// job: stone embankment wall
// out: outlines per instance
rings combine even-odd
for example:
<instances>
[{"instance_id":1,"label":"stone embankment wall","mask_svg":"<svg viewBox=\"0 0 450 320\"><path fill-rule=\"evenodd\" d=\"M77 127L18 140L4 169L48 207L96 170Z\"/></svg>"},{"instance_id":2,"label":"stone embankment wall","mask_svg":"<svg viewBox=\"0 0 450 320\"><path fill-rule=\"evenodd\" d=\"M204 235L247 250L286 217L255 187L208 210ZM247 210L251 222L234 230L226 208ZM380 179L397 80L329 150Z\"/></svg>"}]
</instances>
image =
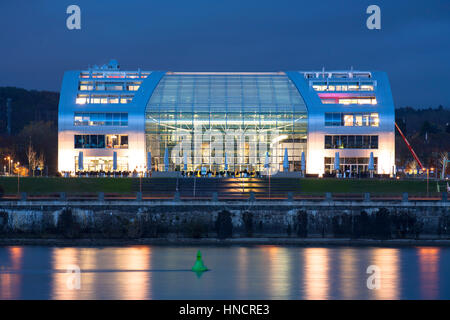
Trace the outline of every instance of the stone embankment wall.
<instances>
[{"instance_id":1,"label":"stone embankment wall","mask_svg":"<svg viewBox=\"0 0 450 320\"><path fill-rule=\"evenodd\" d=\"M361 202L325 201L321 202L305 201L219 201L203 201L193 202L173 201L152 202L142 201L59 201L51 202L25 201L7 202L0 202L0 238L81 238L100 239L179 238L237 238L262 237L321 238L388 239L450 239L450 203L446 201L424 202Z\"/></svg>"}]
</instances>

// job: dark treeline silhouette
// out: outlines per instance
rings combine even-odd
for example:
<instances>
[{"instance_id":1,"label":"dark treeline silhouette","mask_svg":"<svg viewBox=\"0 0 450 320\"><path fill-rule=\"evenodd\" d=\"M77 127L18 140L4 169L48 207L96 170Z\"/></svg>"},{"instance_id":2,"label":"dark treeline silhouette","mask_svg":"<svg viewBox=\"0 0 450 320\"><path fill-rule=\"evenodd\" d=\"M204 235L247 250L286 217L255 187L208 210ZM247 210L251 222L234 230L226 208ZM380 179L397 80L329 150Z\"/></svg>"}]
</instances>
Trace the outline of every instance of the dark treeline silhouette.
<instances>
[{"instance_id":1,"label":"dark treeline silhouette","mask_svg":"<svg viewBox=\"0 0 450 320\"><path fill-rule=\"evenodd\" d=\"M52 175L57 173L57 114L59 98L59 93L44 91L27 90L13 87L0 87L0 162L1 166L0 170L2 173L5 167L9 171L7 156L11 157L15 163L20 161L20 165L28 169L30 173L48 174ZM11 134L8 134L7 99L11 99L10 124ZM34 154L34 160L29 164L30 144ZM39 166L40 170L36 170Z\"/></svg>"},{"instance_id":2,"label":"dark treeline silhouette","mask_svg":"<svg viewBox=\"0 0 450 320\"><path fill-rule=\"evenodd\" d=\"M450 109L439 106L438 108L416 109L409 107L396 109L396 121L412 146L414 150L425 167L430 168L435 168L439 167L439 158L441 153L446 152L450 152ZM402 167L407 167L413 160L412 156L398 132L396 130L396 165Z\"/></svg>"}]
</instances>

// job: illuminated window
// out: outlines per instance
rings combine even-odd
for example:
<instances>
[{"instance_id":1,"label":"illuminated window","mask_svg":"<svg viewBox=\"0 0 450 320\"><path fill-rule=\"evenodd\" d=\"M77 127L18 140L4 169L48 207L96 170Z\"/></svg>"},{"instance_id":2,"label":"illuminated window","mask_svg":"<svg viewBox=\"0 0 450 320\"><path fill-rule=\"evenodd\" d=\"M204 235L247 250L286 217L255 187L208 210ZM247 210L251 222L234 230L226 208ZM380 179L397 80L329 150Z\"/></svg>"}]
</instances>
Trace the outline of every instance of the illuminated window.
<instances>
[{"instance_id":1,"label":"illuminated window","mask_svg":"<svg viewBox=\"0 0 450 320\"><path fill-rule=\"evenodd\" d=\"M74 135L74 148L77 149L100 149L105 148L105 136L103 135Z\"/></svg>"},{"instance_id":2,"label":"illuminated window","mask_svg":"<svg viewBox=\"0 0 450 320\"><path fill-rule=\"evenodd\" d=\"M370 118L369 114L362 114L362 126L369 126L370 124ZM377 115L378 117L378 114Z\"/></svg>"},{"instance_id":3,"label":"illuminated window","mask_svg":"<svg viewBox=\"0 0 450 320\"><path fill-rule=\"evenodd\" d=\"M325 82L313 82L313 89L317 91L327 91L327 83Z\"/></svg>"},{"instance_id":4,"label":"illuminated window","mask_svg":"<svg viewBox=\"0 0 450 320\"><path fill-rule=\"evenodd\" d=\"M106 148L112 148L116 149L118 148L123 149L127 149L128 147L128 135L106 135Z\"/></svg>"},{"instance_id":5,"label":"illuminated window","mask_svg":"<svg viewBox=\"0 0 450 320\"><path fill-rule=\"evenodd\" d=\"M351 82L349 83L348 84L348 91L358 91L359 89L359 84L356 82Z\"/></svg>"},{"instance_id":6,"label":"illuminated window","mask_svg":"<svg viewBox=\"0 0 450 320\"><path fill-rule=\"evenodd\" d=\"M373 85L361 85L361 91L373 91L374 89Z\"/></svg>"},{"instance_id":7,"label":"illuminated window","mask_svg":"<svg viewBox=\"0 0 450 320\"><path fill-rule=\"evenodd\" d=\"M378 127L379 125L379 117L378 113L372 113L370 116L370 124L371 126Z\"/></svg>"},{"instance_id":8,"label":"illuminated window","mask_svg":"<svg viewBox=\"0 0 450 320\"><path fill-rule=\"evenodd\" d=\"M74 126L128 126L128 113L97 113L79 112L75 112L74 115Z\"/></svg>"},{"instance_id":9,"label":"illuminated window","mask_svg":"<svg viewBox=\"0 0 450 320\"><path fill-rule=\"evenodd\" d=\"M363 124L363 118L361 114L356 114L354 120L355 118L355 126L362 126Z\"/></svg>"},{"instance_id":10,"label":"illuminated window","mask_svg":"<svg viewBox=\"0 0 450 320\"><path fill-rule=\"evenodd\" d=\"M78 113L75 113L74 118L74 125L82 125L83 123L83 119L82 114Z\"/></svg>"},{"instance_id":11,"label":"illuminated window","mask_svg":"<svg viewBox=\"0 0 450 320\"><path fill-rule=\"evenodd\" d=\"M108 156L98 157L84 156L83 159L83 164L84 170L89 171L113 171L114 169L113 156ZM128 164L128 157L117 156L117 171L129 171ZM78 156L75 156L75 168L78 168Z\"/></svg>"},{"instance_id":12,"label":"illuminated window","mask_svg":"<svg viewBox=\"0 0 450 320\"><path fill-rule=\"evenodd\" d=\"M123 89L123 84L121 83L117 84L106 84L105 87L107 91L122 91Z\"/></svg>"},{"instance_id":13,"label":"illuminated window","mask_svg":"<svg viewBox=\"0 0 450 320\"><path fill-rule=\"evenodd\" d=\"M334 91L338 92L347 91L374 91L374 82L347 82L337 81L335 82L328 82L330 83L322 82L313 82L312 85L313 89L317 91Z\"/></svg>"},{"instance_id":14,"label":"illuminated window","mask_svg":"<svg viewBox=\"0 0 450 320\"><path fill-rule=\"evenodd\" d=\"M125 74L122 72L109 72L111 73L106 73L106 78L125 78Z\"/></svg>"},{"instance_id":15,"label":"illuminated window","mask_svg":"<svg viewBox=\"0 0 450 320\"><path fill-rule=\"evenodd\" d=\"M340 99L338 100L340 105L341 104L347 105L356 103L358 101L355 99L349 99L345 98L347 99Z\"/></svg>"},{"instance_id":16,"label":"illuminated window","mask_svg":"<svg viewBox=\"0 0 450 320\"><path fill-rule=\"evenodd\" d=\"M378 149L378 136L370 135L326 135L324 138L324 148L327 149Z\"/></svg>"},{"instance_id":17,"label":"illuminated window","mask_svg":"<svg viewBox=\"0 0 450 320\"><path fill-rule=\"evenodd\" d=\"M377 103L375 97L354 97L350 98L339 98L338 100L340 105L341 104L347 105L352 104L358 104L362 105L367 104L371 104L373 105Z\"/></svg>"},{"instance_id":18,"label":"illuminated window","mask_svg":"<svg viewBox=\"0 0 450 320\"><path fill-rule=\"evenodd\" d=\"M336 91L347 91L348 88L347 85L337 85L336 87Z\"/></svg>"},{"instance_id":19,"label":"illuminated window","mask_svg":"<svg viewBox=\"0 0 450 320\"><path fill-rule=\"evenodd\" d=\"M313 85L313 88L317 91L327 91L327 86L325 85Z\"/></svg>"},{"instance_id":20,"label":"illuminated window","mask_svg":"<svg viewBox=\"0 0 450 320\"><path fill-rule=\"evenodd\" d=\"M347 157L343 157L339 159L341 172L345 172L355 174L367 173L368 171L369 157L357 157L353 158ZM334 172L334 157L325 157L324 160L325 173L330 174ZM374 166L376 172L377 170L378 158L374 156Z\"/></svg>"},{"instance_id":21,"label":"illuminated window","mask_svg":"<svg viewBox=\"0 0 450 320\"><path fill-rule=\"evenodd\" d=\"M129 96L109 95L90 95L92 96L82 94L78 94L76 100L76 104L83 104L87 103L96 104L120 104L118 103L124 104L132 102L133 96Z\"/></svg>"},{"instance_id":22,"label":"illuminated window","mask_svg":"<svg viewBox=\"0 0 450 320\"><path fill-rule=\"evenodd\" d=\"M86 95L78 95L76 99L76 104L84 104L88 103L88 96Z\"/></svg>"},{"instance_id":23,"label":"illuminated window","mask_svg":"<svg viewBox=\"0 0 450 320\"><path fill-rule=\"evenodd\" d=\"M353 115L349 114L351 115L346 114L348 115L344 115L344 126L353 126L353 122L354 120Z\"/></svg>"},{"instance_id":24,"label":"illuminated window","mask_svg":"<svg viewBox=\"0 0 450 320\"><path fill-rule=\"evenodd\" d=\"M129 103L132 101L133 97L134 96L121 96L120 103L124 104Z\"/></svg>"},{"instance_id":25,"label":"illuminated window","mask_svg":"<svg viewBox=\"0 0 450 320\"><path fill-rule=\"evenodd\" d=\"M89 91L93 90L93 82L89 81L80 81L79 86L79 90L82 91Z\"/></svg>"},{"instance_id":26,"label":"illuminated window","mask_svg":"<svg viewBox=\"0 0 450 320\"><path fill-rule=\"evenodd\" d=\"M379 117L378 113L355 113L357 114L351 113L325 113L325 126L379 126Z\"/></svg>"},{"instance_id":27,"label":"illuminated window","mask_svg":"<svg viewBox=\"0 0 450 320\"><path fill-rule=\"evenodd\" d=\"M128 149L128 135L99 135L95 134L93 135L74 135L74 149L102 149L106 148L119 149Z\"/></svg>"}]
</instances>

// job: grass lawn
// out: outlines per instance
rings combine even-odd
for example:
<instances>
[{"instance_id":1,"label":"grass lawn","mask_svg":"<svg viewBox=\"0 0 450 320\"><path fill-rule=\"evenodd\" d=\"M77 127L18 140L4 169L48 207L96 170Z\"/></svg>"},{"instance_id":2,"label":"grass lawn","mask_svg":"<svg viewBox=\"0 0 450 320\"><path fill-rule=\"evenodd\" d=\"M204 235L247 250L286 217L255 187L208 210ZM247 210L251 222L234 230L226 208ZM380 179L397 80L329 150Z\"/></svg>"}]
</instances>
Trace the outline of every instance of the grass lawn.
<instances>
[{"instance_id":1,"label":"grass lawn","mask_svg":"<svg viewBox=\"0 0 450 320\"><path fill-rule=\"evenodd\" d=\"M341 193L361 193L365 192L389 194L407 192L412 193L426 193L427 189L427 184L426 180L387 180L365 179L358 180L348 179L312 179L272 178L271 184L274 191L277 189L280 190L309 193L322 193L326 192ZM53 177L47 178L20 177L20 191L31 193L52 193L57 192L80 193L107 192L105 193L130 193L138 190L139 183L138 178L60 178ZM5 193L17 193L17 177L0 177L0 185L4 190ZM436 181L429 181L429 192L436 192ZM158 178L144 179L147 184L154 182L156 187ZM159 183L164 179L167 183L175 185L174 179L170 178L162 178ZM197 186L201 185L203 178L197 179ZM441 181L441 192L445 184ZM209 178L204 178L205 184Z\"/></svg>"},{"instance_id":2,"label":"grass lawn","mask_svg":"<svg viewBox=\"0 0 450 320\"><path fill-rule=\"evenodd\" d=\"M132 179L130 178L111 179L101 178L66 178L48 177L50 178L40 177L36 178L30 177L20 177L20 192L39 193L66 192L80 193L99 192L111 192L126 193L132 191ZM17 177L0 177L0 186L3 187L5 193L17 193L18 181Z\"/></svg>"},{"instance_id":3,"label":"grass lawn","mask_svg":"<svg viewBox=\"0 0 450 320\"><path fill-rule=\"evenodd\" d=\"M302 179L299 185L301 191L314 193L318 192L321 193L325 192L342 193L361 193L365 192L378 193L400 193L404 192L415 193L426 193L427 189L427 182L422 180L386 180L364 179L357 180L349 179L333 179L330 178L326 179ZM436 192L436 182L429 181L429 192Z\"/></svg>"}]
</instances>

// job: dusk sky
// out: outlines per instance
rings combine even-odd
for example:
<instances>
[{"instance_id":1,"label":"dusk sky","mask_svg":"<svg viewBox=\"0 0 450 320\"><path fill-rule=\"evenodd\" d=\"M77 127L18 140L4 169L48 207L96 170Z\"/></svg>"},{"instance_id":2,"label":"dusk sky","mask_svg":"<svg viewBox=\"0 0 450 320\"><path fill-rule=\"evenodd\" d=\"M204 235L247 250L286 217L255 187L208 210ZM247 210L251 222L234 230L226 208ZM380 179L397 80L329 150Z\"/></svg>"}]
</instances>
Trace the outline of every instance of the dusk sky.
<instances>
[{"instance_id":1,"label":"dusk sky","mask_svg":"<svg viewBox=\"0 0 450 320\"><path fill-rule=\"evenodd\" d=\"M266 0L248 1L243 0L209 1L154 0L100 1L70 0L10 1L0 0L0 86L14 86L31 89L59 91L64 71L85 69L90 65L101 65L113 58L119 61L122 69L134 70L207 71L270 71L338 69L379 70L388 72L396 107L411 106L416 108L425 107L450 106L450 1L422 0L397 1L333 0L309 1ZM66 7L76 3L81 9L81 30L68 30L66 26ZM366 26L366 9L371 3L381 7L381 30L369 30Z\"/></svg>"}]
</instances>

